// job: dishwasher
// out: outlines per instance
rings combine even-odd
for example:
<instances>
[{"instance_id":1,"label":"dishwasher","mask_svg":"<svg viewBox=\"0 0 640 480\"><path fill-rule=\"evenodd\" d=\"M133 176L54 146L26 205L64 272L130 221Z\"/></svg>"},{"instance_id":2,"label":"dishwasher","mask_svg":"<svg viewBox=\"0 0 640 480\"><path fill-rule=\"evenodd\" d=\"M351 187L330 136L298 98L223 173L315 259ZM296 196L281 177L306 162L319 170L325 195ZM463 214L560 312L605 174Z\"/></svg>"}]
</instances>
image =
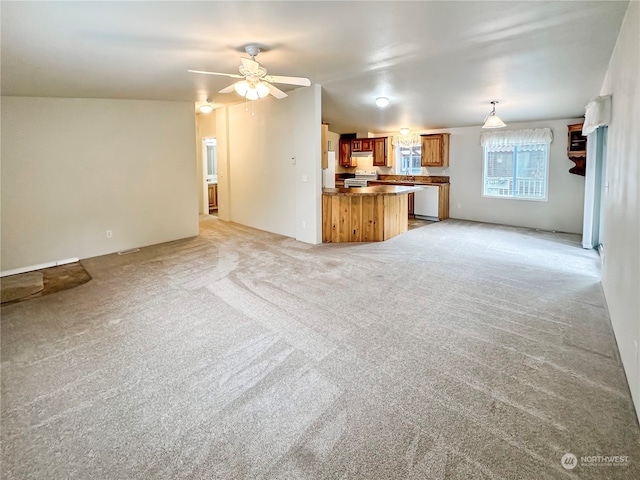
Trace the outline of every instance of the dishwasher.
<instances>
[{"instance_id":1,"label":"dishwasher","mask_svg":"<svg viewBox=\"0 0 640 480\"><path fill-rule=\"evenodd\" d=\"M438 208L439 186L426 186L422 185L422 190L414 192L414 215L417 217L423 217L432 220L438 220Z\"/></svg>"}]
</instances>

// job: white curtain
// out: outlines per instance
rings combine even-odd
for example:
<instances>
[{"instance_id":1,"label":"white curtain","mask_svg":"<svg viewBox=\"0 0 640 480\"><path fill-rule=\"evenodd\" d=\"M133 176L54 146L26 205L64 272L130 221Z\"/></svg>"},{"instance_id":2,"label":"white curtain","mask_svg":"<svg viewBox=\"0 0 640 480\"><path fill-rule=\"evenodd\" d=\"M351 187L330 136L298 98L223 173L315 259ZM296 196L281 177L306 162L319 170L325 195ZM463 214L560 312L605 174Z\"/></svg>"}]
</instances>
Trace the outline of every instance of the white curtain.
<instances>
[{"instance_id":1,"label":"white curtain","mask_svg":"<svg viewBox=\"0 0 640 480\"><path fill-rule=\"evenodd\" d=\"M409 147L417 146L421 145L421 139L419 135L399 135L393 136L392 141L392 146Z\"/></svg>"}]
</instances>

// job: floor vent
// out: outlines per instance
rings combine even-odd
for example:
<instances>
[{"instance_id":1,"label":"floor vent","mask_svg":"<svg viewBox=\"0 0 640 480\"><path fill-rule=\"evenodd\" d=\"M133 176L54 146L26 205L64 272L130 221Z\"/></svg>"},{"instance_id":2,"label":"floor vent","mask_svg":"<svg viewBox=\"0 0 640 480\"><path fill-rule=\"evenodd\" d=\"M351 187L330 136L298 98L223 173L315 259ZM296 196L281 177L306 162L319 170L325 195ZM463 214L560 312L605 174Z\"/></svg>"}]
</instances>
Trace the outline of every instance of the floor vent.
<instances>
[{"instance_id":1,"label":"floor vent","mask_svg":"<svg viewBox=\"0 0 640 480\"><path fill-rule=\"evenodd\" d=\"M141 250L138 248L133 248L131 249L125 250L117 252L118 255L122 255L138 252Z\"/></svg>"}]
</instances>

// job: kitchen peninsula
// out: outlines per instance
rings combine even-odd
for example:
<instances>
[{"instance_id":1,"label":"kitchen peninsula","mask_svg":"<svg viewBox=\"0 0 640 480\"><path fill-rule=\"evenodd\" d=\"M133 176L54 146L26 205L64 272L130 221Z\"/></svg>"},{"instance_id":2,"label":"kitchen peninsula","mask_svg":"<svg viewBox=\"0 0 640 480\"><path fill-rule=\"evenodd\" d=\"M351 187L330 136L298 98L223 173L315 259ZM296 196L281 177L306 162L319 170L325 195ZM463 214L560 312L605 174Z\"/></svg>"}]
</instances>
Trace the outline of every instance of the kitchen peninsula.
<instances>
[{"instance_id":1,"label":"kitchen peninsula","mask_svg":"<svg viewBox=\"0 0 640 480\"><path fill-rule=\"evenodd\" d=\"M324 188L322 198L322 243L355 242L368 242L385 241L404 232L408 229L408 194L421 190L421 187L405 186L380 185L371 187L355 188Z\"/></svg>"}]
</instances>

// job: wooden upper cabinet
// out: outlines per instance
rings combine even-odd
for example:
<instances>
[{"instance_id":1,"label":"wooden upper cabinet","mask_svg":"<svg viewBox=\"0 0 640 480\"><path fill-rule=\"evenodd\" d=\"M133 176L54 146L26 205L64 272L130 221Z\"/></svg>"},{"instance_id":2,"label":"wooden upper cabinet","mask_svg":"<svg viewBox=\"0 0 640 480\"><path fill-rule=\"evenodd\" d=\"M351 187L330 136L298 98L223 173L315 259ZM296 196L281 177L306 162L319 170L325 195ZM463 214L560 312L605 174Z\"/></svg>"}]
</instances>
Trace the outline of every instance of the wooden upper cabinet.
<instances>
[{"instance_id":1,"label":"wooden upper cabinet","mask_svg":"<svg viewBox=\"0 0 640 480\"><path fill-rule=\"evenodd\" d=\"M387 138L383 137L372 139L373 143L373 166L388 166L387 145Z\"/></svg>"},{"instance_id":2,"label":"wooden upper cabinet","mask_svg":"<svg viewBox=\"0 0 640 480\"><path fill-rule=\"evenodd\" d=\"M421 166L428 167L449 167L449 140L450 134L446 133L439 134L423 135L421 137Z\"/></svg>"},{"instance_id":3,"label":"wooden upper cabinet","mask_svg":"<svg viewBox=\"0 0 640 480\"><path fill-rule=\"evenodd\" d=\"M363 139L362 138L361 143L362 152L368 152L373 151L373 139Z\"/></svg>"},{"instance_id":4,"label":"wooden upper cabinet","mask_svg":"<svg viewBox=\"0 0 640 480\"><path fill-rule=\"evenodd\" d=\"M323 123L321 127L321 168L324 169L328 168L328 124Z\"/></svg>"},{"instance_id":5,"label":"wooden upper cabinet","mask_svg":"<svg viewBox=\"0 0 640 480\"><path fill-rule=\"evenodd\" d=\"M368 139L351 139L351 152L371 152L373 149L373 139Z\"/></svg>"},{"instance_id":6,"label":"wooden upper cabinet","mask_svg":"<svg viewBox=\"0 0 640 480\"><path fill-rule=\"evenodd\" d=\"M352 140L339 140L339 161L340 165L344 167L348 167L352 166L351 163L351 150Z\"/></svg>"}]
</instances>

